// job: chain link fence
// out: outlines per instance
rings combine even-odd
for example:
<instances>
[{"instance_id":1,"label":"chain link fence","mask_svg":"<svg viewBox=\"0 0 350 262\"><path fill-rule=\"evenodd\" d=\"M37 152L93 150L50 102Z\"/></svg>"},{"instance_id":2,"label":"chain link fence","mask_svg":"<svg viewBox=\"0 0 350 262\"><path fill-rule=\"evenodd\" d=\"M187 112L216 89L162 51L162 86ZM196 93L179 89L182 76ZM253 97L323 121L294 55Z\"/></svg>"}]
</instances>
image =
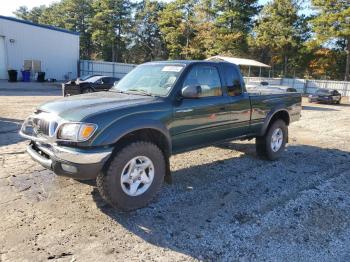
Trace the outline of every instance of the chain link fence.
<instances>
[{"instance_id":1,"label":"chain link fence","mask_svg":"<svg viewBox=\"0 0 350 262\"><path fill-rule=\"evenodd\" d=\"M80 74L80 76L90 75L97 74L121 78L133 69L137 65L131 64L120 63L112 62L99 61L89 60L80 60L78 66L78 71Z\"/></svg>"},{"instance_id":2,"label":"chain link fence","mask_svg":"<svg viewBox=\"0 0 350 262\"><path fill-rule=\"evenodd\" d=\"M246 84L256 84L262 81L268 82L272 86L285 86L295 88L299 92L305 94L310 94L314 93L317 89L321 88L325 88L339 91L343 96L350 96L350 82L343 81L321 80L308 79L288 78L275 78L253 77L244 77Z\"/></svg>"}]
</instances>

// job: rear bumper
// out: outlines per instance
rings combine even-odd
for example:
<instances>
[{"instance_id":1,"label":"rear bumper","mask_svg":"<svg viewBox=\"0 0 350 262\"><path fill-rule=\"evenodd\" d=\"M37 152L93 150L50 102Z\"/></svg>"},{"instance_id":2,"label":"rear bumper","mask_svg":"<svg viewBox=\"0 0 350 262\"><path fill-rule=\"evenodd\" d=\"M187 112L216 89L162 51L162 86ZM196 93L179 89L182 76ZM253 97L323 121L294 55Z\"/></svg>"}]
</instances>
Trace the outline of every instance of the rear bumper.
<instances>
[{"instance_id":1,"label":"rear bumper","mask_svg":"<svg viewBox=\"0 0 350 262\"><path fill-rule=\"evenodd\" d=\"M80 149L65 147L53 146L36 143L32 141L27 148L27 151L33 160L39 163L44 167L48 169L53 170L55 174L81 180L95 179L112 153L112 148L86 149Z\"/></svg>"}]
</instances>

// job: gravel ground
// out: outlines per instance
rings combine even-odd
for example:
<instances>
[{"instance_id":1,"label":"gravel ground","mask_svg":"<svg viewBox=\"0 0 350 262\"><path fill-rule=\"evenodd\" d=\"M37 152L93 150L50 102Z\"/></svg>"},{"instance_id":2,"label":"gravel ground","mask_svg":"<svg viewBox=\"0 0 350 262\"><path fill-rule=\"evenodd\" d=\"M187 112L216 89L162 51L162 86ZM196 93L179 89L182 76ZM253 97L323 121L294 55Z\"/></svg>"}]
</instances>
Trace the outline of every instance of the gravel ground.
<instances>
[{"instance_id":1,"label":"gravel ground","mask_svg":"<svg viewBox=\"0 0 350 262\"><path fill-rule=\"evenodd\" d=\"M148 207L131 213L121 213L114 210L102 201L94 185L56 176L31 160L25 152L27 142L18 137L17 132L21 122L40 103L57 98L60 92L56 87L43 85L37 86L31 94L23 83L16 88L9 87L7 83L0 82L0 208L1 212L0 235L0 261L44 261L48 260L67 261L138 261L142 260L163 261L253 261L350 261L350 105L320 105L303 103L302 119L290 126L290 142L284 155L279 161L271 162L258 159L255 153L254 141L234 142L177 155L171 158L171 167L173 175L173 185L165 185L158 199Z\"/></svg>"}]
</instances>

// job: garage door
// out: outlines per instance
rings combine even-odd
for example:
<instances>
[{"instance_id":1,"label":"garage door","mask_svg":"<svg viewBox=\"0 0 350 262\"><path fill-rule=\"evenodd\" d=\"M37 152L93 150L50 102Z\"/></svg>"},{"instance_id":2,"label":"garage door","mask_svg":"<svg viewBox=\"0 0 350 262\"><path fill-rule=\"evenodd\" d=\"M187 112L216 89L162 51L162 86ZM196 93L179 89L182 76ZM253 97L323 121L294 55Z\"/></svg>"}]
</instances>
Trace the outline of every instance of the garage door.
<instances>
[{"instance_id":1,"label":"garage door","mask_svg":"<svg viewBox=\"0 0 350 262\"><path fill-rule=\"evenodd\" d=\"M7 79L8 76L7 75L6 61L5 44L5 38L1 36L0 37L0 79Z\"/></svg>"}]
</instances>

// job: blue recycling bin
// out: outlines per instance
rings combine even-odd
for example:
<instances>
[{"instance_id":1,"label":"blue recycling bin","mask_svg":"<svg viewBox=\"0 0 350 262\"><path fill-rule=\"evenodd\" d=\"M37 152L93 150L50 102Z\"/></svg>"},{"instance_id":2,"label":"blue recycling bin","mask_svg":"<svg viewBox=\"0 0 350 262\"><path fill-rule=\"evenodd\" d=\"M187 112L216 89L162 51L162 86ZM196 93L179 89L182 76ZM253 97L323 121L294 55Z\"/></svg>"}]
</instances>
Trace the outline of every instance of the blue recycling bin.
<instances>
[{"instance_id":1,"label":"blue recycling bin","mask_svg":"<svg viewBox=\"0 0 350 262\"><path fill-rule=\"evenodd\" d=\"M25 82L30 82L30 71L28 70L23 70L25 71L21 71L22 75L22 81Z\"/></svg>"}]
</instances>

